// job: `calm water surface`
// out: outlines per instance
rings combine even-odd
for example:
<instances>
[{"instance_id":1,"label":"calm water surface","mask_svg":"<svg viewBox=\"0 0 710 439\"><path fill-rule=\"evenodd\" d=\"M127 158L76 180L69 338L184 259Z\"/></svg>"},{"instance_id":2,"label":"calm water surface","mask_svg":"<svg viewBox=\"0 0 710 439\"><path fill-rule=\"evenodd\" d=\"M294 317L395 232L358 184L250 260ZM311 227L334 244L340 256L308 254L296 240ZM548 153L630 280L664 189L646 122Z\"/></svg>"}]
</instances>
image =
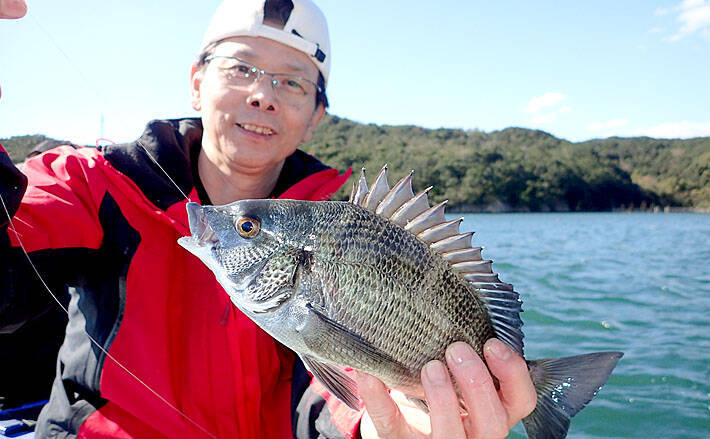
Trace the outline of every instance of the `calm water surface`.
<instances>
[{"instance_id":1,"label":"calm water surface","mask_svg":"<svg viewBox=\"0 0 710 439\"><path fill-rule=\"evenodd\" d=\"M601 350L619 350L625 353L610 380L593 401L573 419L568 438L710 438L710 215L686 213L655 214L649 213L565 213L561 214L465 214L461 230L474 231L473 246L484 246L483 258L494 259L494 269L503 281L512 283L522 298L526 357L533 358L565 356ZM509 437L525 438L520 424Z\"/></svg>"}]
</instances>

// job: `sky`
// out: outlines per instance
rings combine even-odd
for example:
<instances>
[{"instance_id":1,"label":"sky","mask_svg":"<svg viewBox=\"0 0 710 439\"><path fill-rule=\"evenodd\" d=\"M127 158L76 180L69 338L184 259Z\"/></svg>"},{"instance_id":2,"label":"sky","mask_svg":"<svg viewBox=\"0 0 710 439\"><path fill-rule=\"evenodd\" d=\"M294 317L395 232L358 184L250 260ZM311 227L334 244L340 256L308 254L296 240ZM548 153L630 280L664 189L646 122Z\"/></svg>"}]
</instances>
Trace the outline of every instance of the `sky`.
<instances>
[{"instance_id":1,"label":"sky","mask_svg":"<svg viewBox=\"0 0 710 439\"><path fill-rule=\"evenodd\" d=\"M595 138L644 135L663 138L710 136L710 0L510 1L492 2L479 0L424 2L392 0L316 0L328 19L332 46L332 65L328 89L331 114L359 122L383 125L417 125L429 128L457 128L490 132L513 126L539 129L573 142ZM83 144L93 144L101 137L120 143L138 138L148 120L199 115L189 106L189 72L206 26L219 1L131 0L28 0L28 15L19 21L0 20L0 138L35 133Z\"/></svg>"}]
</instances>

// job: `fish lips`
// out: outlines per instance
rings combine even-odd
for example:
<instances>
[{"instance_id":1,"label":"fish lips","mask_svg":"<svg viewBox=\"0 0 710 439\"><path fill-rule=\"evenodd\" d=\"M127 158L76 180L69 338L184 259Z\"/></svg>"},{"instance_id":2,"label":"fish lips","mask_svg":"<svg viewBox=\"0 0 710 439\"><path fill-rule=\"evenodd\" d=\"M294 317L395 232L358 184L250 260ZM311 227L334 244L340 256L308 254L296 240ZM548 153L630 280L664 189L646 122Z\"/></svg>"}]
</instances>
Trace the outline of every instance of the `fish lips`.
<instances>
[{"instance_id":1,"label":"fish lips","mask_svg":"<svg viewBox=\"0 0 710 439\"><path fill-rule=\"evenodd\" d=\"M214 243L218 241L217 235L209 224L204 209L200 204L193 202L188 202L186 207L188 216L188 223L191 236L195 244L201 246Z\"/></svg>"},{"instance_id":2,"label":"fish lips","mask_svg":"<svg viewBox=\"0 0 710 439\"><path fill-rule=\"evenodd\" d=\"M208 222L203 207L197 203L192 202L188 202L186 207L187 209L189 229L192 236L185 236L178 239L178 244L196 256L211 269L217 268L216 262L212 256L212 250L219 242L217 235Z\"/></svg>"}]
</instances>

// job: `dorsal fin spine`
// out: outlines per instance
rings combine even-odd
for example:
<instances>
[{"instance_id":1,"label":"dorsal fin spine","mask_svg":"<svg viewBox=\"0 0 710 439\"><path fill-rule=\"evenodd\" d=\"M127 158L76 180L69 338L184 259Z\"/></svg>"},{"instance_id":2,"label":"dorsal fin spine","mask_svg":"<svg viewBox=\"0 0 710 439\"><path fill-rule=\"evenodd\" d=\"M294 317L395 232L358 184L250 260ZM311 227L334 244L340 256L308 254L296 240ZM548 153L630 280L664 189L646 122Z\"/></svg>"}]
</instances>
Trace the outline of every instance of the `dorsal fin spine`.
<instances>
[{"instance_id":1,"label":"dorsal fin spine","mask_svg":"<svg viewBox=\"0 0 710 439\"><path fill-rule=\"evenodd\" d=\"M479 261L467 261L453 264L454 269L458 270L459 272L466 273L480 273L493 274L491 266L492 266L492 260L481 260Z\"/></svg>"},{"instance_id":2,"label":"dorsal fin spine","mask_svg":"<svg viewBox=\"0 0 710 439\"><path fill-rule=\"evenodd\" d=\"M468 233L460 234L456 235L445 238L439 241L435 242L430 245L431 248L441 253L454 250L467 248L471 247L471 239L474 233L475 232L466 232Z\"/></svg>"},{"instance_id":3,"label":"dorsal fin spine","mask_svg":"<svg viewBox=\"0 0 710 439\"><path fill-rule=\"evenodd\" d=\"M361 170L360 178L357 183L357 188L356 188L354 197L349 201L352 203L357 205L361 205L362 201L368 192L368 188L365 176L365 170L364 166Z\"/></svg>"},{"instance_id":4,"label":"dorsal fin spine","mask_svg":"<svg viewBox=\"0 0 710 439\"><path fill-rule=\"evenodd\" d=\"M389 192L378 205L375 213L389 219L395 211L407 201L411 199L414 195L411 186L411 178L414 171L412 171L397 183Z\"/></svg>"},{"instance_id":5,"label":"dorsal fin spine","mask_svg":"<svg viewBox=\"0 0 710 439\"><path fill-rule=\"evenodd\" d=\"M402 226L404 226L411 220L415 218L429 208L428 193L432 188L430 185L428 188L416 195L410 200L404 203L391 217L392 221Z\"/></svg>"},{"instance_id":6,"label":"dorsal fin spine","mask_svg":"<svg viewBox=\"0 0 710 439\"><path fill-rule=\"evenodd\" d=\"M405 229L416 235L427 228L431 226L445 221L444 210L448 200L446 200L428 209L409 222L405 227Z\"/></svg>"},{"instance_id":7,"label":"dorsal fin spine","mask_svg":"<svg viewBox=\"0 0 710 439\"><path fill-rule=\"evenodd\" d=\"M481 252L483 247L474 247L476 248L460 249L448 252L442 253L442 255L449 263L454 264L459 262L472 261L482 260Z\"/></svg>"},{"instance_id":8,"label":"dorsal fin spine","mask_svg":"<svg viewBox=\"0 0 710 439\"><path fill-rule=\"evenodd\" d=\"M459 234L459 226L463 218L463 217L449 221L447 221L424 230L416 236L426 242L431 243L443 240L444 239Z\"/></svg>"},{"instance_id":9,"label":"dorsal fin spine","mask_svg":"<svg viewBox=\"0 0 710 439\"><path fill-rule=\"evenodd\" d=\"M387 164L385 164L376 178L368 194L363 201L363 207L374 212L378 205L390 190L387 179L386 170L387 172Z\"/></svg>"}]
</instances>

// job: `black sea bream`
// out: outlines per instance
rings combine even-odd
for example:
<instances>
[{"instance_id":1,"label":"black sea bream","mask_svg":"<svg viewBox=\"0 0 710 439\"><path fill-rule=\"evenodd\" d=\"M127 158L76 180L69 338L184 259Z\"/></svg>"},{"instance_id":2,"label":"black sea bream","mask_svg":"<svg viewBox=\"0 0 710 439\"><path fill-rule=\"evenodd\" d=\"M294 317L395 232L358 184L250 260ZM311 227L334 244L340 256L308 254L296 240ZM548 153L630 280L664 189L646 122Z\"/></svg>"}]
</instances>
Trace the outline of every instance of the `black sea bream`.
<instances>
[{"instance_id":1,"label":"black sea bream","mask_svg":"<svg viewBox=\"0 0 710 439\"><path fill-rule=\"evenodd\" d=\"M426 190L415 196L411 188L411 173L390 190L384 168L369 191L363 173L348 202L279 200L245 200L222 206L187 205L191 236L180 238L179 243L202 260L213 272L235 305L268 333L300 355L307 367L331 392L353 408L359 406L355 383L342 372L342 365L369 373L426 407L419 371L431 359L443 360L446 347L457 340L469 343L483 359L482 345L491 337L497 337L523 356L520 298L511 285L500 281L490 262L481 258L481 248L471 248L471 233L459 233L460 219L445 221L443 203L430 208ZM565 438L571 417L585 406L607 380L622 352L603 352L564 358L527 361L539 397L535 411L522 421L530 438Z\"/></svg>"}]
</instances>

